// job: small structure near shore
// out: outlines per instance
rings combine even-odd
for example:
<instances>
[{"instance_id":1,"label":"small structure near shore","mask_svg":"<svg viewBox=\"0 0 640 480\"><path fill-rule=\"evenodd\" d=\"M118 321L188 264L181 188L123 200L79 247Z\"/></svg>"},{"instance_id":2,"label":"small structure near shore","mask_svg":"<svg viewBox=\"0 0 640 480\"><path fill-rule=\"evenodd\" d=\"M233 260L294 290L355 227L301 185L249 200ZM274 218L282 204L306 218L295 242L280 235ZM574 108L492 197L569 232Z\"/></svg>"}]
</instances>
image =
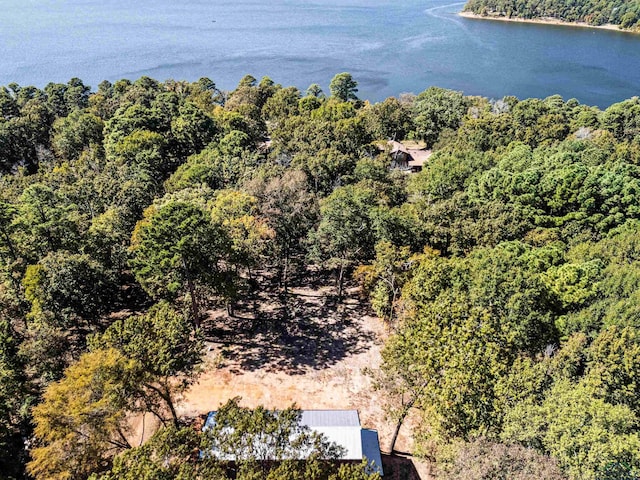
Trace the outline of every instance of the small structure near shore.
<instances>
[{"instance_id":1,"label":"small structure near shore","mask_svg":"<svg viewBox=\"0 0 640 480\"><path fill-rule=\"evenodd\" d=\"M392 161L391 168L396 169L410 173L416 173L421 171L425 163L431 155L432 151L427 149L412 147L410 147L401 142L391 140L384 144L379 145L379 149L386 151L391 155Z\"/></svg>"}]
</instances>

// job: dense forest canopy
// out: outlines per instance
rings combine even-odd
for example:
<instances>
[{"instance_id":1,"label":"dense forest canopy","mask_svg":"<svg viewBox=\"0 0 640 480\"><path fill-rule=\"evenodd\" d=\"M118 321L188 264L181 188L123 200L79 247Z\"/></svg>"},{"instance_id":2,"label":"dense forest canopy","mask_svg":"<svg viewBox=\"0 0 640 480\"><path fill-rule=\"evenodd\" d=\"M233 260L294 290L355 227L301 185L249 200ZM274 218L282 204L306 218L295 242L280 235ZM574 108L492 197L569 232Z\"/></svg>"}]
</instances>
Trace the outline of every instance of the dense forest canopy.
<instances>
[{"instance_id":1,"label":"dense forest canopy","mask_svg":"<svg viewBox=\"0 0 640 480\"><path fill-rule=\"evenodd\" d=\"M584 22L594 26L608 24L618 25L624 29L640 29L640 3L636 0L613 0L609 1L595 0L579 0L568 2L564 0L550 0L543 2L535 0L469 0L463 10L482 15L512 17L528 19L543 18L551 18L569 22Z\"/></svg>"},{"instance_id":2,"label":"dense forest canopy","mask_svg":"<svg viewBox=\"0 0 640 480\"><path fill-rule=\"evenodd\" d=\"M196 379L202 365L204 311L223 304L231 315L237 302L275 281L284 316L260 328L278 328L287 321L289 278L306 275L308 264L335 274L338 302L345 280L357 281L391 334L384 348L382 369L372 373L391 420L401 425L410 408L421 413L415 453L437 460L439 478L567 478L579 480L638 478L640 467L640 103L637 96L602 110L560 98L488 100L438 88L373 104L357 99L357 82L347 73L336 75L327 96L317 84L305 91L246 76L232 92L220 91L212 80L159 82L150 78L104 82L94 92L77 79L39 89L12 84L0 90L0 477L10 479L225 478L224 466L192 455L204 439L177 416L174 402ZM327 464L311 473L287 464L267 474L250 460L242 478L360 478L364 467L347 471ZM409 174L392 167L389 140L408 139L434 151L420 173ZM138 412L156 416L164 426L146 445L130 444L127 419ZM248 431L267 420L232 404L227 408ZM319 442L320 458L334 447Z\"/></svg>"}]
</instances>

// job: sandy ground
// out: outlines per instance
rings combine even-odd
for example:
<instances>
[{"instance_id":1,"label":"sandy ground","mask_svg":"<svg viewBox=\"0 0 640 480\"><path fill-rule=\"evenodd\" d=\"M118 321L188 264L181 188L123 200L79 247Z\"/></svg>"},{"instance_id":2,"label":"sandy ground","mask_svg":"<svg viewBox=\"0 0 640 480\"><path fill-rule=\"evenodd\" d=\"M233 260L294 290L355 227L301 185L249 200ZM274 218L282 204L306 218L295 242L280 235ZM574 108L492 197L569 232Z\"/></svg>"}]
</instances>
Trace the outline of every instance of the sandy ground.
<instances>
[{"instance_id":1,"label":"sandy ground","mask_svg":"<svg viewBox=\"0 0 640 480\"><path fill-rule=\"evenodd\" d=\"M275 409L285 408L295 403L299 409L358 409L363 427L378 430L382 451L388 449L394 425L386 419L381 398L372 388L372 380L365 369L377 370L381 361L380 353L386 333L383 323L370 313L366 304L359 298L355 289L351 289L342 304L336 304L332 287L292 288L288 319L283 317L281 302L264 298L255 304L241 306L232 319L222 310L211 311L204 328L208 340L206 361L199 381L189 389L179 406L179 414L190 417L203 415L236 396L242 397L241 404L250 407L261 405ZM387 478L428 478L429 465L416 461L387 457L385 463L397 474ZM397 451L412 452L411 430L413 421L409 419L401 431L396 447Z\"/></svg>"},{"instance_id":2,"label":"sandy ground","mask_svg":"<svg viewBox=\"0 0 640 480\"><path fill-rule=\"evenodd\" d=\"M467 18L474 19L523 23L533 23L551 25L574 27L612 30L623 33L636 34L640 33L633 31L620 29L618 25L608 24L596 26L588 24L584 22L568 22L552 18L546 18L528 19L513 17L509 18L501 16L482 15L467 11L458 13L458 15Z\"/></svg>"}]
</instances>

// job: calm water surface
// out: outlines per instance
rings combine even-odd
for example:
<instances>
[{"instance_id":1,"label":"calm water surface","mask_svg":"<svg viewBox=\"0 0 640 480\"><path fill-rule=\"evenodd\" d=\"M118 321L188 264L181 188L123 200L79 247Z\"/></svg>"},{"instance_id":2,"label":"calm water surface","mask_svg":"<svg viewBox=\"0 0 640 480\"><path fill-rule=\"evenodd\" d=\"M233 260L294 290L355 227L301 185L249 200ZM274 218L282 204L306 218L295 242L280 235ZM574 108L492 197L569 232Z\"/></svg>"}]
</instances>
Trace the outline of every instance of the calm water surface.
<instances>
[{"instance_id":1,"label":"calm water surface","mask_svg":"<svg viewBox=\"0 0 640 480\"><path fill-rule=\"evenodd\" d=\"M207 75L221 88L232 89L247 72L258 78L267 75L279 83L305 88L314 81L326 88L333 74L349 70L360 84L360 97L377 100L405 92L420 92L432 84L494 98L510 95L539 98L556 93L602 107L640 93L640 36L610 31L484 21L460 18L454 14L464 5L444 0L401 1L359 0L234 0L2 0L0 19L0 85L13 82L43 86L50 81L65 82L76 75L95 88L100 81L148 75L163 81L168 78L194 80Z\"/></svg>"}]
</instances>

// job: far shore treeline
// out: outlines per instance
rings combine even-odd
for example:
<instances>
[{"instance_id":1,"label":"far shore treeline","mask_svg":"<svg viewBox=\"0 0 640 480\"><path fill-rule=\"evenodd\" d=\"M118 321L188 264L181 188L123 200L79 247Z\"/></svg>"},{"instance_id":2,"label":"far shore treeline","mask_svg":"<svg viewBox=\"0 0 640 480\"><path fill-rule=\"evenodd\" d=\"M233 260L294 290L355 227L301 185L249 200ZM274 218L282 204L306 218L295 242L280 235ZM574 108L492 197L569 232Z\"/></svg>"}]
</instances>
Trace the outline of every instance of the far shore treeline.
<instances>
[{"instance_id":1,"label":"far shore treeline","mask_svg":"<svg viewBox=\"0 0 640 480\"><path fill-rule=\"evenodd\" d=\"M520 100L514 97L491 100L435 87L372 104L357 97L357 82L349 73L336 74L327 92L314 83L305 92L247 75L233 91L221 91L212 80L158 82L150 77L101 83L94 92L78 78L41 89L13 84L0 88L0 476L6 480L243 479L365 479L365 465L337 465L337 448L302 431L303 444L282 446L314 453L310 462L259 462L242 442L243 434L264 438L264 427L290 442L296 411L274 417L268 411L241 409L235 400L224 407L226 428L205 435L178 414L176 403L203 368L204 342L217 339L205 312L224 307L231 318L239 307L261 311L258 299L267 296L275 307L244 323L249 332L287 332L295 318L290 285L332 281L326 308L343 308L344 285L356 286L388 328L381 368L370 372L389 423L401 427L410 410L415 416L413 454L433 461L436 478L478 480L486 478L600 480L640 478L640 101L636 96L602 110L559 97ZM407 173L391 152L390 139L433 152L419 173ZM133 435L130 418L145 413L161 427L144 446ZM637 2L615 2L627 21ZM219 459L198 455L200 448L227 453ZM507 7L483 1L489 11L503 11ZM575 20L586 19L582 11L566 17Z\"/></svg>"},{"instance_id":2,"label":"far shore treeline","mask_svg":"<svg viewBox=\"0 0 640 480\"><path fill-rule=\"evenodd\" d=\"M616 25L623 29L640 31L640 1L636 0L577 0L573 1L559 0L549 0L542 2L535 0L468 0L464 8L465 11L484 16L529 19L554 19L559 21L575 23L579 22L594 26L609 25Z\"/></svg>"}]
</instances>

